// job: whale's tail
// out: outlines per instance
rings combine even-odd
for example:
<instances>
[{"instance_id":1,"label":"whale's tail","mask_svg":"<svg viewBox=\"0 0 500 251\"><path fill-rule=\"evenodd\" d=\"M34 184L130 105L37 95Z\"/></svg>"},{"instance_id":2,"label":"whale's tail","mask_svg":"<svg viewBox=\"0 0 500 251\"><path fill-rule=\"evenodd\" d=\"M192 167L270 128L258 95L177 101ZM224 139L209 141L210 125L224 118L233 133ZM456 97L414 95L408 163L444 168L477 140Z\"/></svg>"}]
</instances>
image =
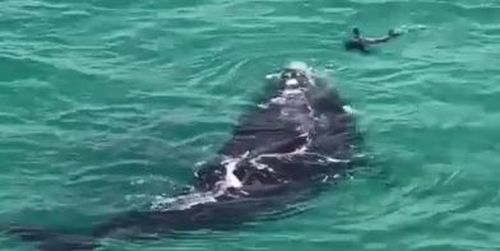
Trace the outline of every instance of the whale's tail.
<instances>
[{"instance_id":1,"label":"whale's tail","mask_svg":"<svg viewBox=\"0 0 500 251\"><path fill-rule=\"evenodd\" d=\"M9 225L7 226L1 226L0 232L17 237L24 241L32 243L41 251L92 251L99 247L99 245L96 239L89 236L59 232L40 227L32 226Z\"/></svg>"}]
</instances>

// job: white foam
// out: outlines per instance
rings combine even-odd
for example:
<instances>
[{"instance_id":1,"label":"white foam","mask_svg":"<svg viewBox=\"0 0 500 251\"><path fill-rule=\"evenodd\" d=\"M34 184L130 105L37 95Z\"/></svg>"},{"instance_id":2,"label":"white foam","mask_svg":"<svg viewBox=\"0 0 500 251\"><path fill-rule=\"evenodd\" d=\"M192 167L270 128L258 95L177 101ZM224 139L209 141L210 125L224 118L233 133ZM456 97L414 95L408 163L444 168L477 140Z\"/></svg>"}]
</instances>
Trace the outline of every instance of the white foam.
<instances>
[{"instance_id":1,"label":"white foam","mask_svg":"<svg viewBox=\"0 0 500 251\"><path fill-rule=\"evenodd\" d=\"M258 104L257 106L262 109L267 109L269 106L269 104Z\"/></svg>"},{"instance_id":2,"label":"white foam","mask_svg":"<svg viewBox=\"0 0 500 251\"><path fill-rule=\"evenodd\" d=\"M131 184L134 185L142 185L146 183L147 182L143 179L139 179L132 181Z\"/></svg>"},{"instance_id":3,"label":"white foam","mask_svg":"<svg viewBox=\"0 0 500 251\"><path fill-rule=\"evenodd\" d=\"M224 191L228 188L239 188L243 186L243 184L242 183L234 173L234 172L237 168L237 164L243 159L247 157L249 154L248 150L247 152L236 158L230 158L226 159L220 163L225 166L226 172L225 177L223 181L218 182L217 186L218 186L219 193L225 192Z\"/></svg>"},{"instance_id":4,"label":"white foam","mask_svg":"<svg viewBox=\"0 0 500 251\"><path fill-rule=\"evenodd\" d=\"M349 160L345 160L336 158L328 157L325 156L325 157L328 162L335 163L347 163L351 162Z\"/></svg>"},{"instance_id":5,"label":"white foam","mask_svg":"<svg viewBox=\"0 0 500 251\"><path fill-rule=\"evenodd\" d=\"M271 80L277 78L281 77L280 76L280 74L274 73L272 74L268 74L264 77L268 80Z\"/></svg>"},{"instance_id":6,"label":"white foam","mask_svg":"<svg viewBox=\"0 0 500 251\"><path fill-rule=\"evenodd\" d=\"M268 165L258 162L258 161L260 158L259 156L258 158L254 158L249 161L253 166L259 170L270 169Z\"/></svg>"},{"instance_id":7,"label":"white foam","mask_svg":"<svg viewBox=\"0 0 500 251\"><path fill-rule=\"evenodd\" d=\"M184 210L189 208L195 205L208 203L217 201L213 193L211 192L205 192L201 193L192 193L175 197L156 196L152 203L151 208L153 210L167 211L172 210Z\"/></svg>"},{"instance_id":8,"label":"white foam","mask_svg":"<svg viewBox=\"0 0 500 251\"><path fill-rule=\"evenodd\" d=\"M272 98L271 101L273 103L280 104L284 104L286 101L287 100L283 97L279 96L278 97Z\"/></svg>"},{"instance_id":9,"label":"white foam","mask_svg":"<svg viewBox=\"0 0 500 251\"><path fill-rule=\"evenodd\" d=\"M308 143L304 145L299 148L297 148L293 153L292 151L291 155L298 155L306 153L308 144L310 143L308 141Z\"/></svg>"},{"instance_id":10,"label":"white foam","mask_svg":"<svg viewBox=\"0 0 500 251\"><path fill-rule=\"evenodd\" d=\"M259 162L262 158L288 158L295 155L301 155L306 153L311 140L310 139L308 133L303 133L305 134L300 135L300 137L307 137L306 143L303 145L295 149L294 151L286 153L276 153L262 154L257 156L253 158L249 161L253 166L259 170L268 169L266 170L273 171L273 169L267 165Z\"/></svg>"},{"instance_id":11,"label":"white foam","mask_svg":"<svg viewBox=\"0 0 500 251\"><path fill-rule=\"evenodd\" d=\"M205 162L207 161L199 161L195 163L195 167L199 167L207 163Z\"/></svg>"},{"instance_id":12,"label":"white foam","mask_svg":"<svg viewBox=\"0 0 500 251\"><path fill-rule=\"evenodd\" d=\"M283 91L283 95L286 96L295 95L303 93L303 91L299 89L287 89Z\"/></svg>"},{"instance_id":13,"label":"white foam","mask_svg":"<svg viewBox=\"0 0 500 251\"><path fill-rule=\"evenodd\" d=\"M345 112L352 115L352 114L356 114L357 113L356 110L354 110L351 106L347 105L345 105L342 107Z\"/></svg>"},{"instance_id":14,"label":"white foam","mask_svg":"<svg viewBox=\"0 0 500 251\"><path fill-rule=\"evenodd\" d=\"M240 160L239 158L237 159L232 159L225 163L226 172L225 181L225 187L227 188L231 187L238 188L242 187L242 183L241 182L236 176L234 173L235 169L236 171L236 166L239 162Z\"/></svg>"}]
</instances>

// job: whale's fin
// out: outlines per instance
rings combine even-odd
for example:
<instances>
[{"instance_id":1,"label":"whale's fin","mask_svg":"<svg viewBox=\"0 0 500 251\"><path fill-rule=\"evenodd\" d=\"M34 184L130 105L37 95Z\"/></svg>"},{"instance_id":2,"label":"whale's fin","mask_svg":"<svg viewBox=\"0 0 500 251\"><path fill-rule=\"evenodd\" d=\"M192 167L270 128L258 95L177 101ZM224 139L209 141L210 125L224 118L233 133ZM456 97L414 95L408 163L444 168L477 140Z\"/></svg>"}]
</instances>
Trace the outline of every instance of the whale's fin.
<instances>
[{"instance_id":1,"label":"whale's fin","mask_svg":"<svg viewBox=\"0 0 500 251\"><path fill-rule=\"evenodd\" d=\"M45 229L41 227L32 226L10 225L1 227L0 232L17 237L24 241L33 243L40 251L93 251L99 246L95 238L83 235L72 234L68 234L51 230Z\"/></svg>"}]
</instances>

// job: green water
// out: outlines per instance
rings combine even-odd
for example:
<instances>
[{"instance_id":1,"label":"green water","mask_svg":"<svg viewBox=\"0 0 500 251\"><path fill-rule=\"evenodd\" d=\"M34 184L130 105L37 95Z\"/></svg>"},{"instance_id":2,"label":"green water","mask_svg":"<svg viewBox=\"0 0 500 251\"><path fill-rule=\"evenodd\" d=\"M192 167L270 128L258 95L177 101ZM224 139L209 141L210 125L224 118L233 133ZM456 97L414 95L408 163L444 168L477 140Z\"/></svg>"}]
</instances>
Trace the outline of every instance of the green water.
<instances>
[{"instance_id":1,"label":"green water","mask_svg":"<svg viewBox=\"0 0 500 251\"><path fill-rule=\"evenodd\" d=\"M311 202L302 214L241 229L197 238L143 242L104 240L102 250L374 250L498 250L500 246L500 168L500 109L497 105L500 99L500 2L493 0L421 1L333 0L298 1L290 0L167 0L163 1L101 0L84 1L66 0L1 0L0 5L0 221L41 225L53 228L86 228L117 213L142 206L162 194L168 196L189 182L198 162L209 159L229 137L238 117L254 104L252 100L265 86L264 76L292 61L303 61L331 77L340 91L359 113L358 124L364 135L368 155L374 157L372 163ZM409 33L368 56L344 52L341 43L352 25L357 25L367 34L383 34L388 28L402 25L427 27L421 30ZM3 235L0 239L1 250L32 250L30 245Z\"/></svg>"}]
</instances>

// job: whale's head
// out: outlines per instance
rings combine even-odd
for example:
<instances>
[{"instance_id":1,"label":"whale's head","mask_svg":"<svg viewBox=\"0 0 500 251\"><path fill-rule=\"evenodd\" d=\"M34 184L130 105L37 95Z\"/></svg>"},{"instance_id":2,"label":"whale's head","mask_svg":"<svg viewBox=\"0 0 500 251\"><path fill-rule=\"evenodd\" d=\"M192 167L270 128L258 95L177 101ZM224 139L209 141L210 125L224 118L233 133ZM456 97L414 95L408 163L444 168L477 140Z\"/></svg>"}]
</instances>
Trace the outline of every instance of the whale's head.
<instances>
[{"instance_id":1,"label":"whale's head","mask_svg":"<svg viewBox=\"0 0 500 251\"><path fill-rule=\"evenodd\" d=\"M287 67L281 72L280 77L280 82L281 86L285 89L308 88L315 84L314 83L311 73L305 69L293 67Z\"/></svg>"},{"instance_id":2,"label":"whale's head","mask_svg":"<svg viewBox=\"0 0 500 251\"><path fill-rule=\"evenodd\" d=\"M315 78L311 67L306 64L302 62L292 62L285 67L280 72L266 75L266 78L271 81L271 83L279 85L279 89L296 89L298 88L303 89L307 89L310 87L315 85Z\"/></svg>"}]
</instances>

